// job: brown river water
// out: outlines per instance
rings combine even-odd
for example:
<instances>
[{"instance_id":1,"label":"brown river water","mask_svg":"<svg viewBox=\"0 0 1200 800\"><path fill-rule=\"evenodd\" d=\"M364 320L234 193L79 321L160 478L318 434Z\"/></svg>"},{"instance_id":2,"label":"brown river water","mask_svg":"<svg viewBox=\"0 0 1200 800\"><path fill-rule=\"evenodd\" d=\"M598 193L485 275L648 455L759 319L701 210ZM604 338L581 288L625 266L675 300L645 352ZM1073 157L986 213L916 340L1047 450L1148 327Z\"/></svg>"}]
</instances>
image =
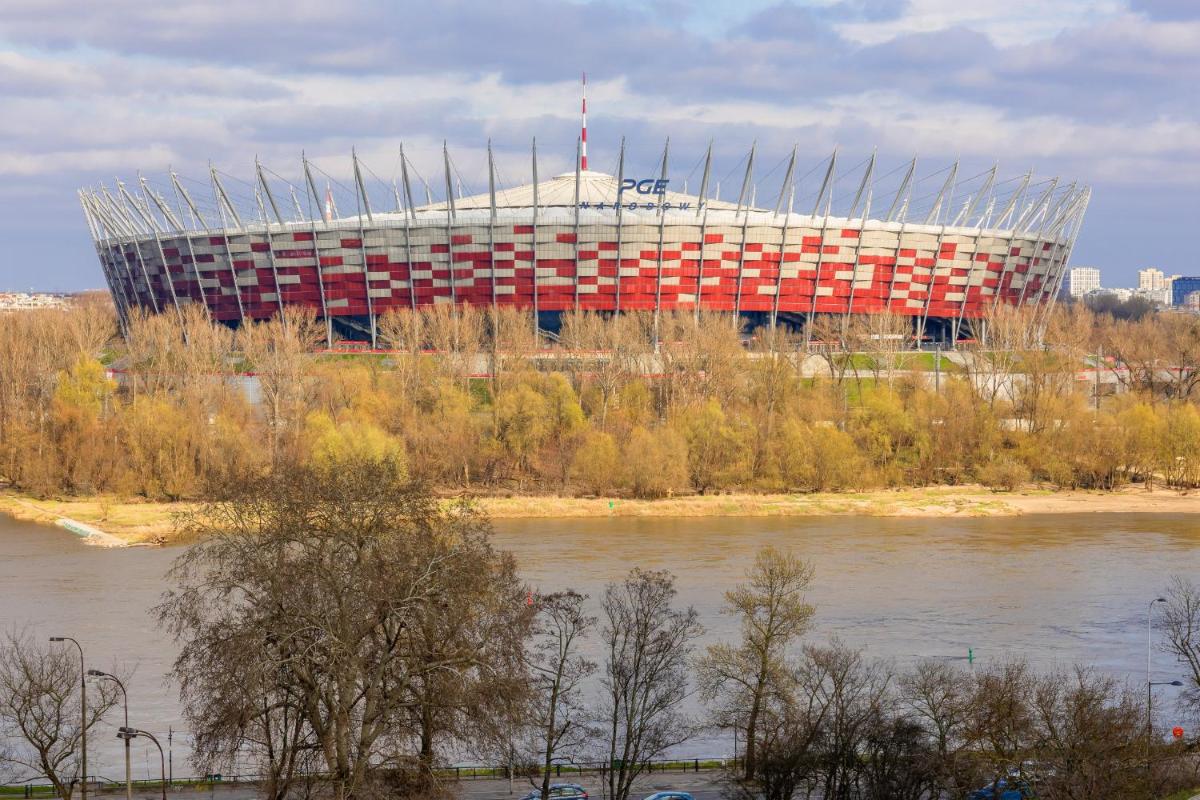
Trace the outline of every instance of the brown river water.
<instances>
[{"instance_id":1,"label":"brown river water","mask_svg":"<svg viewBox=\"0 0 1200 800\"><path fill-rule=\"evenodd\" d=\"M903 667L922 657L963 659L970 647L980 661L1020 656L1043 668L1087 663L1143 686L1146 654L1146 608L1174 573L1200 578L1200 519L1185 515L1087 514L947 519L846 517L770 518L503 520L496 522L496 544L514 552L527 580L541 593L570 587L598 599L605 585L635 566L670 569L677 577L681 603L695 605L706 628L705 642L733 637L736 625L720 613L723 591L740 580L760 546L790 548L814 562L815 578L809 597L817 609L811 641L835 637ZM68 635L82 641L90 667L105 669L122 662L136 671L129 685L131 724L164 734L173 727L175 776L196 774L187 760L188 738L176 702L176 690L164 680L175 649L147 613L166 586L164 575L178 548L93 548L64 530L16 522L0 515L0 625L28 626L39 636ZM123 771L114 730L104 729L89 744L91 773L117 779ZM1184 677L1169 655L1154 652L1154 680ZM139 745L133 759L136 777L157 776L158 761ZM725 754L730 743L708 738L692 744L697 756ZM1169 716L1170 698L1164 694L1155 706Z\"/></svg>"}]
</instances>

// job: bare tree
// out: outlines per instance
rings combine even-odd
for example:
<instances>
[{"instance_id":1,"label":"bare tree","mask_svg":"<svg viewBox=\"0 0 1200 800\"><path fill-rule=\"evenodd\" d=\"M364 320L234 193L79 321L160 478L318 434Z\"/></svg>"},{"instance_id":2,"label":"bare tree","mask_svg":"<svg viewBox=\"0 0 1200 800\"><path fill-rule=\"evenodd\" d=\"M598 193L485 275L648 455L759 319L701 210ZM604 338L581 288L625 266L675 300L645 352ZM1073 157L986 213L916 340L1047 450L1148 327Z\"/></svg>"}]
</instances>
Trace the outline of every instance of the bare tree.
<instances>
[{"instance_id":1,"label":"bare tree","mask_svg":"<svg viewBox=\"0 0 1200 800\"><path fill-rule=\"evenodd\" d=\"M853 346L840 319L831 314L821 314L814 317L808 324L811 346L826 363L830 377L839 387L843 384L847 372L855 367Z\"/></svg>"},{"instance_id":2,"label":"bare tree","mask_svg":"<svg viewBox=\"0 0 1200 800\"><path fill-rule=\"evenodd\" d=\"M758 723L769 693L781 690L787 679L785 661L788 647L807 631L814 611L804 598L813 574L811 565L790 553L766 547L759 551L745 583L726 593L724 613L737 618L741 627L741 640L735 645L722 643L710 646L698 665L698 675L702 696L708 702L719 701L715 719L721 727L741 729L745 744L744 779L753 779L757 770Z\"/></svg>"},{"instance_id":3,"label":"bare tree","mask_svg":"<svg viewBox=\"0 0 1200 800\"><path fill-rule=\"evenodd\" d=\"M110 298L98 293L90 292L80 295L63 315L63 321L68 336L78 353L90 357L96 357L117 333L117 321L113 304Z\"/></svg>"},{"instance_id":4,"label":"bare tree","mask_svg":"<svg viewBox=\"0 0 1200 800\"><path fill-rule=\"evenodd\" d=\"M1050 673L1036 678L1032 704L1034 735L1037 745L1036 763L1030 765L1028 778L1036 782L1038 796L1056 800L1087 800L1105 796L1128 797L1160 797L1168 789L1161 784L1161 770L1147 769L1148 758L1157 762L1164 753L1148 754L1145 730L1145 708L1139 697L1110 676L1100 675L1090 669L1077 667L1068 674Z\"/></svg>"},{"instance_id":5,"label":"bare tree","mask_svg":"<svg viewBox=\"0 0 1200 800\"><path fill-rule=\"evenodd\" d=\"M892 385L896 372L901 369L910 354L913 337L911 317L888 311L869 314L861 316L861 337L871 354L875 381L878 386L881 371L885 375L888 386Z\"/></svg>"},{"instance_id":6,"label":"bare tree","mask_svg":"<svg viewBox=\"0 0 1200 800\"><path fill-rule=\"evenodd\" d=\"M84 727L90 732L119 699L115 686L107 682L95 685L87 709L86 722L81 713L80 665L73 649L53 648L27 631L13 629L6 632L0 647L0 740L7 740L9 751L6 756L11 765L47 778L59 799L70 800L76 785L81 779L81 743Z\"/></svg>"},{"instance_id":7,"label":"bare tree","mask_svg":"<svg viewBox=\"0 0 1200 800\"><path fill-rule=\"evenodd\" d=\"M608 317L592 312L571 312L564 315L562 332L560 338L567 369L574 375L574 382L581 392L589 382L596 387L600 396L599 427L603 429L607 426L608 414L621 388L633 377L647 372L650 365L651 349L650 316L641 314L619 314Z\"/></svg>"},{"instance_id":8,"label":"bare tree","mask_svg":"<svg viewBox=\"0 0 1200 800\"><path fill-rule=\"evenodd\" d=\"M401 309L391 309L380 315L377 322L380 335L393 351L391 358L405 396L410 399L416 397L422 383L422 366L424 362L422 352L426 345L421 316L417 311Z\"/></svg>"},{"instance_id":9,"label":"bare tree","mask_svg":"<svg viewBox=\"0 0 1200 800\"><path fill-rule=\"evenodd\" d=\"M295 748L315 748L337 800L361 796L385 767L407 768L427 729L413 723L413 716L435 708L421 702L421 689L440 675L455 675L455 688L482 683L489 674L505 674L524 650L509 637L495 637L495 625L476 622L505 614L518 640L523 632L523 606L511 596L513 564L490 547L488 522L467 505L445 509L419 486L408 482L400 465L390 461L355 460L316 466L279 466L271 474L239 476L210 489L212 500L186 518L183 527L199 541L178 559L171 573L178 586L157 609L160 620L183 645L174 669L190 723L230 753L240 738L252 746L271 741L261 732L285 720L284 707L302 715L304 725L289 736ZM278 717L257 719L251 731L239 714L222 715L226 707ZM461 628L435 648L429 647L429 631L451 631ZM236 679L247 689L240 693L220 684ZM232 698L230 703L209 704L213 694ZM244 703L247 693L260 696L257 704ZM473 590L495 584L496 592Z\"/></svg>"},{"instance_id":10,"label":"bare tree","mask_svg":"<svg viewBox=\"0 0 1200 800\"><path fill-rule=\"evenodd\" d=\"M252 629L230 630L214 627L198 631L177 662L175 673L180 678L181 694L193 737L193 760L210 772L250 762L261 779L260 788L266 800L283 800L306 773L318 771L319 750L310 728L306 723L301 693L294 687L298 680L289 663L261 658L271 650L265 631Z\"/></svg>"},{"instance_id":11,"label":"bare tree","mask_svg":"<svg viewBox=\"0 0 1200 800\"><path fill-rule=\"evenodd\" d=\"M475 371L484 342L485 324L483 313L476 307L469 305L459 307L447 304L422 306L419 311L424 329L424 338L438 354L438 363L446 377L456 381L465 389L469 388L469 378Z\"/></svg>"},{"instance_id":12,"label":"bare tree","mask_svg":"<svg viewBox=\"0 0 1200 800\"><path fill-rule=\"evenodd\" d=\"M306 383L306 370L311 358L311 352L323 337L323 330L312 312L304 309L290 309L268 321L247 325L239 330L238 337L242 351L257 377L271 434L271 452L273 464L279 461L285 434L293 438L298 431L304 412L304 394Z\"/></svg>"},{"instance_id":13,"label":"bare tree","mask_svg":"<svg viewBox=\"0 0 1200 800\"><path fill-rule=\"evenodd\" d=\"M533 647L530 663L535 691L533 720L541 757L537 786L542 800L548 800L553 763L564 753L568 754L584 746L591 732L583 716L580 692L583 682L595 672L597 665L580 654L579 649L584 639L594 627L597 619L584 613L583 604L588 598L573 591L565 591L544 596L537 601L538 613L533 630Z\"/></svg>"},{"instance_id":14,"label":"bare tree","mask_svg":"<svg viewBox=\"0 0 1200 800\"><path fill-rule=\"evenodd\" d=\"M676 311L663 315L661 322L661 337L658 348L658 358L661 366L662 378L659 384L661 394L660 409L664 414L676 406L686 406L714 399L723 407L730 406L739 389L745 352L740 340L740 329L732 324L728 315L715 312L703 312L697 317L690 312Z\"/></svg>"},{"instance_id":15,"label":"bare tree","mask_svg":"<svg viewBox=\"0 0 1200 800\"><path fill-rule=\"evenodd\" d=\"M829 646L806 646L797 681L808 703L820 709L822 734L818 741L817 763L820 774L821 797L825 800L852 800L861 773L867 738L885 717L884 710L888 701L892 675L884 664L866 661L861 652L848 647L835 640Z\"/></svg>"},{"instance_id":16,"label":"bare tree","mask_svg":"<svg viewBox=\"0 0 1200 800\"><path fill-rule=\"evenodd\" d=\"M916 720L926 732L931 746L935 767L931 790L952 797L959 797L972 788L966 776L968 765L966 730L973 687L970 674L945 661L927 661L919 663L911 670L899 677L899 702L910 718Z\"/></svg>"},{"instance_id":17,"label":"bare tree","mask_svg":"<svg viewBox=\"0 0 1200 800\"><path fill-rule=\"evenodd\" d=\"M1177 575L1172 578L1166 594L1168 601L1163 618L1163 626L1167 639L1162 649L1176 657L1188 670L1187 686L1183 693L1183 699L1194 721L1200 722L1200 586L1186 577Z\"/></svg>"},{"instance_id":18,"label":"bare tree","mask_svg":"<svg viewBox=\"0 0 1200 800\"><path fill-rule=\"evenodd\" d=\"M489 351L490 369L494 390L498 394L505 389L511 373L518 373L529 365L531 357L537 349L538 338L530 322L529 311L511 306L499 306L485 311L485 321Z\"/></svg>"},{"instance_id":19,"label":"bare tree","mask_svg":"<svg viewBox=\"0 0 1200 800\"><path fill-rule=\"evenodd\" d=\"M695 640L702 631L695 608L677 609L673 607L676 592L673 575L665 571L645 571L635 567L621 583L608 584L602 604L604 619L603 641L607 655L602 678L603 696L600 714L607 731L606 788L610 800L627 800L634 782L647 763L690 737L689 725L679 708L688 695L688 661Z\"/></svg>"}]
</instances>

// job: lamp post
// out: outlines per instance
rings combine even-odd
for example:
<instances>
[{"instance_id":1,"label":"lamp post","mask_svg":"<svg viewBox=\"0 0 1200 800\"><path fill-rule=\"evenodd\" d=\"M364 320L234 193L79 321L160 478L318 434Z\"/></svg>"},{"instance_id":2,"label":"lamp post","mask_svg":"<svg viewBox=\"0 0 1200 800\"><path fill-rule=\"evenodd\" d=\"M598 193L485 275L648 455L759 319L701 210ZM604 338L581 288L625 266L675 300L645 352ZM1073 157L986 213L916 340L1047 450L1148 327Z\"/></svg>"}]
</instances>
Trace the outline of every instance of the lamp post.
<instances>
[{"instance_id":1,"label":"lamp post","mask_svg":"<svg viewBox=\"0 0 1200 800\"><path fill-rule=\"evenodd\" d=\"M118 737L125 739L127 746L130 739L140 736L150 739L156 746L160 753L161 786L162 800L166 800L166 795L167 787L165 757L163 749L157 739L153 735L146 731L126 726L124 726L119 729Z\"/></svg>"},{"instance_id":2,"label":"lamp post","mask_svg":"<svg viewBox=\"0 0 1200 800\"><path fill-rule=\"evenodd\" d=\"M86 673L93 677L111 680L116 683L122 692L124 703L124 726L129 727L128 696L126 688L122 681L114 675L95 669L90 669ZM125 758L125 769L127 796L127 800L132 800L131 756L130 749L130 738L124 738Z\"/></svg>"},{"instance_id":3,"label":"lamp post","mask_svg":"<svg viewBox=\"0 0 1200 800\"><path fill-rule=\"evenodd\" d=\"M1148 701L1147 706L1147 734L1148 742L1152 735L1152 724L1151 707L1152 701L1151 692L1152 688L1151 677L1152 623L1152 613L1156 604L1168 602L1165 597L1159 597L1148 603L1147 622L1146 680Z\"/></svg>"},{"instance_id":4,"label":"lamp post","mask_svg":"<svg viewBox=\"0 0 1200 800\"><path fill-rule=\"evenodd\" d=\"M80 658L81 692L81 769L82 773L81 794L82 800L87 800L88 779L87 766L87 716L86 693L86 672L82 647L76 639L63 636L51 636L50 642L72 642L78 650Z\"/></svg>"}]
</instances>

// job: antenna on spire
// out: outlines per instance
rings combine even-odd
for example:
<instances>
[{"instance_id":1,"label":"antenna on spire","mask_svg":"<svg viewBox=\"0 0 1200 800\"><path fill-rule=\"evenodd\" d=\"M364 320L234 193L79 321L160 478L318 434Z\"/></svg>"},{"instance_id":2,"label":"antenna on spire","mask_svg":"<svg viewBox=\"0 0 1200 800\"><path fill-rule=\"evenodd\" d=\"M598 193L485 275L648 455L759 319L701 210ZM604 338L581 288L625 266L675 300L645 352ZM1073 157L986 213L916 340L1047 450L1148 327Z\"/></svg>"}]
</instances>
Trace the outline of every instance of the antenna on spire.
<instances>
[{"instance_id":1,"label":"antenna on spire","mask_svg":"<svg viewBox=\"0 0 1200 800\"><path fill-rule=\"evenodd\" d=\"M582 118L580 153L580 168L583 172L588 170L587 153L587 144L586 77L586 72L582 72L582 104L581 108Z\"/></svg>"}]
</instances>

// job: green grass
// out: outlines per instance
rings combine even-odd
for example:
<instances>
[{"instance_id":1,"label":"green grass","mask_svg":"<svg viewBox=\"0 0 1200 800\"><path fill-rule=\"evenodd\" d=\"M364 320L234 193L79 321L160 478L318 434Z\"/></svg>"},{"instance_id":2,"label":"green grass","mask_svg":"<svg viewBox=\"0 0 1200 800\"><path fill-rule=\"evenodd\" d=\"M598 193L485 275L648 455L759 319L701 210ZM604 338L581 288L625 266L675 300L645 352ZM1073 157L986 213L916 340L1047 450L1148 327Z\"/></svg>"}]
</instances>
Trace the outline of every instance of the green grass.
<instances>
[{"instance_id":1,"label":"green grass","mask_svg":"<svg viewBox=\"0 0 1200 800\"><path fill-rule=\"evenodd\" d=\"M1193 796L1200 795L1200 787L1196 787L1194 788L1180 791L1163 798L1162 800L1190 800Z\"/></svg>"}]
</instances>

